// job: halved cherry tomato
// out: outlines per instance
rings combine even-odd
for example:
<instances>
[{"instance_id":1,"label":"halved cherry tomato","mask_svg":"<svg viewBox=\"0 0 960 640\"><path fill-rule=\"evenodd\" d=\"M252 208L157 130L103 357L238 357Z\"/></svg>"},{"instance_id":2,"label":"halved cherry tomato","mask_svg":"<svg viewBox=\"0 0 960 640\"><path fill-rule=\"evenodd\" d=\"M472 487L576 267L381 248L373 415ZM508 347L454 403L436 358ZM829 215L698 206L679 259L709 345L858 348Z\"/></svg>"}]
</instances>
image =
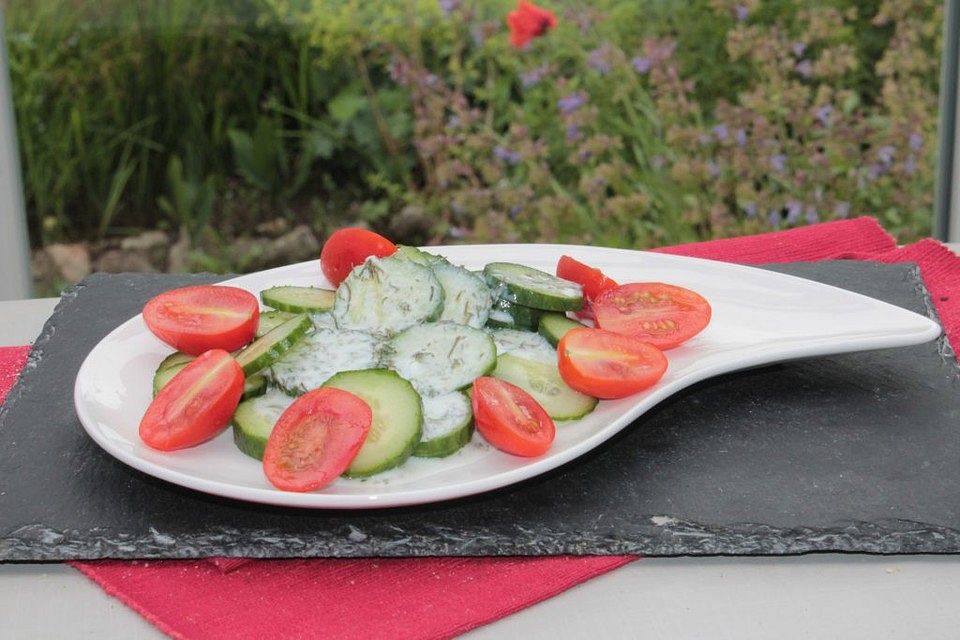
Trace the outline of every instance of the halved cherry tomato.
<instances>
[{"instance_id":1,"label":"halved cherry tomato","mask_svg":"<svg viewBox=\"0 0 960 640\"><path fill-rule=\"evenodd\" d=\"M650 344L637 339L603 330L586 328L576 328L566 333L558 344L558 366L562 379L574 389L595 397L606 399L622 398L652 386L661 379L667 369L667 360L662 351Z\"/></svg>"},{"instance_id":2,"label":"halved cherry tomato","mask_svg":"<svg viewBox=\"0 0 960 640\"><path fill-rule=\"evenodd\" d=\"M225 428L238 405L244 387L244 375L241 368L230 354L222 350L209 350L188 364L158 393L149 406L139 425L140 438L151 448L167 451L195 446L213 438Z\"/></svg>"},{"instance_id":3,"label":"halved cherry tomato","mask_svg":"<svg viewBox=\"0 0 960 640\"><path fill-rule=\"evenodd\" d=\"M319 388L302 395L283 412L270 435L264 452L263 463L264 472L271 483L279 489L291 491L309 491L328 485L345 471L362 446L372 424L372 411L367 403L352 393L334 388Z\"/></svg>"},{"instance_id":4,"label":"halved cherry tomato","mask_svg":"<svg viewBox=\"0 0 960 640\"><path fill-rule=\"evenodd\" d=\"M198 355L212 349L235 351L250 342L254 337L259 321L259 302L253 294L235 287L206 285L199 285L171 290L157 295L146 304L143 310L144 321L152 333L169 345L180 351L192 355Z\"/></svg>"},{"instance_id":5,"label":"halved cherry tomato","mask_svg":"<svg viewBox=\"0 0 960 640\"><path fill-rule=\"evenodd\" d=\"M543 408L527 392L508 382L490 377L479 377L474 381L471 397L475 426L484 438L499 449L514 455L528 457L539 456L547 451L555 438L555 424Z\"/></svg>"},{"instance_id":6,"label":"halved cherry tomato","mask_svg":"<svg viewBox=\"0 0 960 640\"><path fill-rule=\"evenodd\" d=\"M561 278L578 283L583 287L584 294L587 299L592 300L608 289L618 286L617 282L608 277L599 269L589 266L566 255L562 255L558 262L556 269L556 275Z\"/></svg>"},{"instance_id":7,"label":"halved cherry tomato","mask_svg":"<svg viewBox=\"0 0 960 640\"><path fill-rule=\"evenodd\" d=\"M349 274L352 269L361 264L370 256L385 257L392 255L396 250L396 245L386 238L372 231L361 228L346 228L335 231L326 241L321 251L320 259L322 272L333 286L338 286Z\"/></svg>"},{"instance_id":8,"label":"halved cherry tomato","mask_svg":"<svg viewBox=\"0 0 960 640\"><path fill-rule=\"evenodd\" d=\"M594 300L593 309L598 327L610 331L637 338L661 349L669 349L677 346L702 331L710 321L712 311L708 302L700 295L686 288L662 283L631 283L607 290Z\"/></svg>"}]
</instances>

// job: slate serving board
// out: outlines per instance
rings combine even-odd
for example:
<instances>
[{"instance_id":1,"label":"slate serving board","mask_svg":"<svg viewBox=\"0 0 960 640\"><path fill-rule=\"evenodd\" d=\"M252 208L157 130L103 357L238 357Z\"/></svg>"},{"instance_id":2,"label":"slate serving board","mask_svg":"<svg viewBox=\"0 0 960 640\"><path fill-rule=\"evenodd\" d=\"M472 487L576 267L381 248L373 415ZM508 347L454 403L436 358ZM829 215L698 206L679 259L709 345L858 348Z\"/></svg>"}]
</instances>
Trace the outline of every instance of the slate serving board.
<instances>
[{"instance_id":1,"label":"slate serving board","mask_svg":"<svg viewBox=\"0 0 960 640\"><path fill-rule=\"evenodd\" d=\"M84 432L71 407L73 382L82 359L105 334L138 311L149 297L169 288L221 279L211 276L93 275L65 295L34 346L26 371L0 411L0 561L33 561L106 558L262 557L601 554L794 554L821 550L884 553L956 553L960 549L960 369L945 340L911 347L796 361L733 374L700 383L660 405L590 455L520 485L463 500L420 507L362 512L302 510L247 504L179 488L126 467L101 450ZM770 266L769 268L854 290L933 317L934 313L915 266L844 262Z\"/></svg>"}]
</instances>

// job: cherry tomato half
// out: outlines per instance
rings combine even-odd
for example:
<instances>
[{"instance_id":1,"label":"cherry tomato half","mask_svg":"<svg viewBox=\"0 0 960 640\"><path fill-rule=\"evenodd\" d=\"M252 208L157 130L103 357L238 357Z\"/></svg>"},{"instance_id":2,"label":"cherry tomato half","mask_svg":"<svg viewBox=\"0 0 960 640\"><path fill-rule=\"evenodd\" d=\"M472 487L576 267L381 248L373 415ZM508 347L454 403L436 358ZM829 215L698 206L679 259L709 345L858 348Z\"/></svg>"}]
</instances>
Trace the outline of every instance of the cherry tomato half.
<instances>
[{"instance_id":1,"label":"cherry tomato half","mask_svg":"<svg viewBox=\"0 0 960 640\"><path fill-rule=\"evenodd\" d=\"M151 448L167 451L195 446L213 438L225 428L238 405L244 387L244 375L241 368L230 354L222 350L209 350L188 364L158 393L149 406L139 425L140 438Z\"/></svg>"},{"instance_id":2,"label":"cherry tomato half","mask_svg":"<svg viewBox=\"0 0 960 640\"><path fill-rule=\"evenodd\" d=\"M270 482L279 489L304 492L323 487L332 482L346 470L362 446L372 424L372 412L368 404L356 395L340 389L326 387L313 390L301 396L283 412L269 437L263 457L263 469Z\"/></svg>"},{"instance_id":3,"label":"cherry tomato half","mask_svg":"<svg viewBox=\"0 0 960 640\"><path fill-rule=\"evenodd\" d=\"M589 266L566 255L562 255L558 262L556 269L557 277L572 281L580 284L587 299L592 300L608 289L618 286L617 282L609 278L599 269Z\"/></svg>"},{"instance_id":4,"label":"cherry tomato half","mask_svg":"<svg viewBox=\"0 0 960 640\"><path fill-rule=\"evenodd\" d=\"M578 328L567 332L558 344L558 366L562 379L574 389L595 397L606 399L621 398L650 387L661 379L667 369L667 358L658 348L634 338L598 329Z\"/></svg>"},{"instance_id":5,"label":"cherry tomato half","mask_svg":"<svg viewBox=\"0 0 960 640\"><path fill-rule=\"evenodd\" d=\"M254 337L259 321L259 302L254 295L242 289L226 286L201 285L175 289L157 295L146 304L143 310L143 318L151 332L166 343L179 351L192 355L198 355L210 349L234 351L249 343Z\"/></svg>"},{"instance_id":6,"label":"cherry tomato half","mask_svg":"<svg viewBox=\"0 0 960 640\"><path fill-rule=\"evenodd\" d=\"M396 250L396 245L386 238L372 231L361 228L346 228L335 231L326 241L321 251L320 259L322 272L333 286L338 286L349 274L352 269L361 264L370 256L385 257L392 255Z\"/></svg>"},{"instance_id":7,"label":"cherry tomato half","mask_svg":"<svg viewBox=\"0 0 960 640\"><path fill-rule=\"evenodd\" d=\"M668 349L678 346L704 329L710 321L712 311L708 301L698 294L682 287L661 283L632 283L619 286L603 292L593 301L593 309L598 327L610 331L637 338L661 349Z\"/></svg>"},{"instance_id":8,"label":"cherry tomato half","mask_svg":"<svg viewBox=\"0 0 960 640\"><path fill-rule=\"evenodd\" d=\"M555 438L555 424L543 408L527 392L508 382L490 377L480 377L474 381L471 398L476 428L486 440L501 450L514 455L528 457L539 456L547 451Z\"/></svg>"}]
</instances>

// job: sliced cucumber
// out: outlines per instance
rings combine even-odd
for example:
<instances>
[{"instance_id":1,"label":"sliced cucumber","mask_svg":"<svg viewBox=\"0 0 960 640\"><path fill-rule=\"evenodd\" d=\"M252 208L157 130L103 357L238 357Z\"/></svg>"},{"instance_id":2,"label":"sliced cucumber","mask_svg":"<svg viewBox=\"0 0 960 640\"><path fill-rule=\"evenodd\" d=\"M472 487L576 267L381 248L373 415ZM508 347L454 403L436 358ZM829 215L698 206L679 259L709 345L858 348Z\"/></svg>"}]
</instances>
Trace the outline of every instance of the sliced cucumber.
<instances>
[{"instance_id":1,"label":"sliced cucumber","mask_svg":"<svg viewBox=\"0 0 960 640\"><path fill-rule=\"evenodd\" d=\"M243 370L245 375L251 375L275 363L287 352L303 339L314 326L307 315L296 315L270 331L250 344L234 356L236 360Z\"/></svg>"},{"instance_id":2,"label":"sliced cucumber","mask_svg":"<svg viewBox=\"0 0 960 640\"><path fill-rule=\"evenodd\" d=\"M241 402L264 395L267 391L268 387L267 379L263 375L255 374L245 379L243 391L241 397Z\"/></svg>"},{"instance_id":3,"label":"sliced cucumber","mask_svg":"<svg viewBox=\"0 0 960 640\"><path fill-rule=\"evenodd\" d=\"M555 420L577 419L591 412L597 404L597 399L572 389L563 380L556 365L519 357L509 352L498 357L497 366L492 375L497 378L507 381L527 391L545 410Z\"/></svg>"},{"instance_id":4,"label":"sliced cucumber","mask_svg":"<svg viewBox=\"0 0 960 640\"><path fill-rule=\"evenodd\" d=\"M445 457L454 453L470 441L473 431L473 417L470 399L463 392L454 392L434 397L422 397L423 415L423 429L420 442L414 450L413 455L419 457Z\"/></svg>"},{"instance_id":5,"label":"sliced cucumber","mask_svg":"<svg viewBox=\"0 0 960 640\"><path fill-rule=\"evenodd\" d=\"M190 361L182 362L163 368L163 362L156 372L153 379L153 395L155 396L184 368L193 360L192 356ZM256 374L245 379L241 401L261 395L267 390L267 380L262 376Z\"/></svg>"},{"instance_id":6,"label":"sliced cucumber","mask_svg":"<svg viewBox=\"0 0 960 640\"><path fill-rule=\"evenodd\" d=\"M495 297L537 309L558 311L577 310L581 309L583 304L583 293L580 284L558 278L548 273L527 266L511 263L495 262L485 265L484 272L488 285L493 289Z\"/></svg>"},{"instance_id":7,"label":"sliced cucumber","mask_svg":"<svg viewBox=\"0 0 960 640\"><path fill-rule=\"evenodd\" d=\"M404 259L419 264L426 266L431 266L437 264L446 263L447 261L444 257L424 251L412 246L404 245L398 245L396 251L393 255L398 258Z\"/></svg>"},{"instance_id":8,"label":"sliced cucumber","mask_svg":"<svg viewBox=\"0 0 960 640\"><path fill-rule=\"evenodd\" d=\"M261 312L260 314L258 327L256 331L256 337L261 337L284 322L296 315L287 311L273 310Z\"/></svg>"},{"instance_id":9,"label":"sliced cucumber","mask_svg":"<svg viewBox=\"0 0 960 640\"><path fill-rule=\"evenodd\" d=\"M240 403L233 416L232 421L233 438L236 445L242 452L259 460L263 458L264 450L268 439L276 423L281 415L293 402L293 398L276 389L271 389L266 394Z\"/></svg>"},{"instance_id":10,"label":"sliced cucumber","mask_svg":"<svg viewBox=\"0 0 960 640\"><path fill-rule=\"evenodd\" d=\"M562 338L570 329L585 327L585 325L569 318L565 315L560 313L544 313L539 319L538 333L544 337L555 348Z\"/></svg>"},{"instance_id":11,"label":"sliced cucumber","mask_svg":"<svg viewBox=\"0 0 960 640\"><path fill-rule=\"evenodd\" d=\"M327 311L333 308L335 291L313 287L291 286L278 286L261 291L261 299L264 304L278 310L296 313L313 313Z\"/></svg>"},{"instance_id":12,"label":"sliced cucumber","mask_svg":"<svg viewBox=\"0 0 960 640\"><path fill-rule=\"evenodd\" d=\"M319 328L288 352L268 370L267 375L287 394L296 396L321 386L332 376L343 371L358 369L374 368L380 365L380 341L372 335L364 332L325 328Z\"/></svg>"},{"instance_id":13,"label":"sliced cucumber","mask_svg":"<svg viewBox=\"0 0 960 640\"><path fill-rule=\"evenodd\" d=\"M501 299L496 299L493 304L493 310L490 315L488 325L500 328L507 328L528 331L534 331L538 328L539 319L543 311Z\"/></svg>"},{"instance_id":14,"label":"sliced cucumber","mask_svg":"<svg viewBox=\"0 0 960 640\"><path fill-rule=\"evenodd\" d=\"M153 384L152 388L154 397L190 362L184 362L163 368L163 362L155 373L153 379Z\"/></svg>"},{"instance_id":15,"label":"sliced cucumber","mask_svg":"<svg viewBox=\"0 0 960 640\"><path fill-rule=\"evenodd\" d=\"M479 329L487 322L493 300L489 289L483 279L468 270L444 261L431 266L444 291L444 305L439 320L463 324Z\"/></svg>"},{"instance_id":16,"label":"sliced cucumber","mask_svg":"<svg viewBox=\"0 0 960 640\"><path fill-rule=\"evenodd\" d=\"M491 329L487 331L492 337L496 346L498 354L512 353L520 357L537 360L550 364L557 364L557 352L544 337L537 333L507 329Z\"/></svg>"},{"instance_id":17,"label":"sliced cucumber","mask_svg":"<svg viewBox=\"0 0 960 640\"><path fill-rule=\"evenodd\" d=\"M496 364L496 347L490 336L483 331L464 325L444 322L421 325L410 328L394 337L387 346L387 364L412 383L421 394L430 396L448 393L470 385L473 380L490 372Z\"/></svg>"},{"instance_id":18,"label":"sliced cucumber","mask_svg":"<svg viewBox=\"0 0 960 640\"><path fill-rule=\"evenodd\" d=\"M310 314L310 317L313 323L316 328L323 328L336 329L337 327L336 322L331 312L324 312L320 313Z\"/></svg>"},{"instance_id":19,"label":"sliced cucumber","mask_svg":"<svg viewBox=\"0 0 960 640\"><path fill-rule=\"evenodd\" d=\"M157 372L158 371L176 366L182 367L184 365L194 360L196 356L194 356L184 353L178 351L165 358L158 367Z\"/></svg>"},{"instance_id":20,"label":"sliced cucumber","mask_svg":"<svg viewBox=\"0 0 960 640\"><path fill-rule=\"evenodd\" d=\"M337 289L333 314L339 327L372 332L395 333L423 322L437 319L443 308L443 288L430 268L399 258L380 259L372 256L366 260L363 265L356 267Z\"/></svg>"},{"instance_id":21,"label":"sliced cucumber","mask_svg":"<svg viewBox=\"0 0 960 640\"><path fill-rule=\"evenodd\" d=\"M395 372L385 369L368 369L364 370L341 372L329 379L323 386L338 388L355 394L369 405L373 416L372 424L363 445L344 475L351 477L366 477L400 465L408 459L421 439L423 418L421 398L412 385Z\"/></svg>"}]
</instances>

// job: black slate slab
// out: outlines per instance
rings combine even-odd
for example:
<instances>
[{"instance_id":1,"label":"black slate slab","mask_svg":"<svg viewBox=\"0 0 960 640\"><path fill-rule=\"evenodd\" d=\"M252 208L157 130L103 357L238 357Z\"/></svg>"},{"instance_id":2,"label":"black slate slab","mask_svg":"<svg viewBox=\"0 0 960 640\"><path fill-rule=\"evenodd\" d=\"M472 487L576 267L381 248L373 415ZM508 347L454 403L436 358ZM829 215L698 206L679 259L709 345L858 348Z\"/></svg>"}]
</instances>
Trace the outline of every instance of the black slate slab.
<instances>
[{"instance_id":1,"label":"black slate slab","mask_svg":"<svg viewBox=\"0 0 960 640\"><path fill-rule=\"evenodd\" d=\"M918 346L791 362L708 380L663 403L591 455L522 485L460 501L423 507L364 512L310 511L259 506L207 496L148 477L112 459L85 435L72 410L72 385L82 358L110 329L137 312L147 298L170 287L216 280L216 276L95 275L65 295L34 347L27 370L0 412L0 560L55 560L110 557L125 558L356 556L603 554L787 554L818 551L954 553L960 551L960 371L945 340ZM834 262L776 266L777 270L849 288L922 313L933 314L915 266Z\"/></svg>"}]
</instances>

